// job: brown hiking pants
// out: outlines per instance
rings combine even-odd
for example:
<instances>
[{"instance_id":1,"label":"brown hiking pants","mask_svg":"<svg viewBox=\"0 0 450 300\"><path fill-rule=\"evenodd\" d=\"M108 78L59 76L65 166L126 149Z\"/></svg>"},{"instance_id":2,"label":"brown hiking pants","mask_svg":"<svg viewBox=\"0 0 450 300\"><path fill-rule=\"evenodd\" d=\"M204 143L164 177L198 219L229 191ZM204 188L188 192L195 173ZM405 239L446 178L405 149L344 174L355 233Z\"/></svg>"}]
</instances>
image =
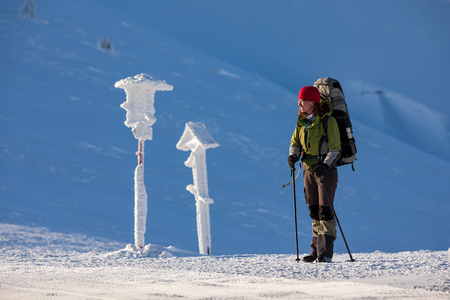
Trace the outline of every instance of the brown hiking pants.
<instances>
[{"instance_id":1,"label":"brown hiking pants","mask_svg":"<svg viewBox=\"0 0 450 300\"><path fill-rule=\"evenodd\" d=\"M336 238L336 223L334 219L333 209L331 207L333 204L338 181L338 173L336 168L331 168L323 177L323 182L311 172L305 169L303 174L305 199L308 206L313 223L313 236L311 246L311 255L318 257L323 256L331 259L333 255L334 241Z\"/></svg>"}]
</instances>

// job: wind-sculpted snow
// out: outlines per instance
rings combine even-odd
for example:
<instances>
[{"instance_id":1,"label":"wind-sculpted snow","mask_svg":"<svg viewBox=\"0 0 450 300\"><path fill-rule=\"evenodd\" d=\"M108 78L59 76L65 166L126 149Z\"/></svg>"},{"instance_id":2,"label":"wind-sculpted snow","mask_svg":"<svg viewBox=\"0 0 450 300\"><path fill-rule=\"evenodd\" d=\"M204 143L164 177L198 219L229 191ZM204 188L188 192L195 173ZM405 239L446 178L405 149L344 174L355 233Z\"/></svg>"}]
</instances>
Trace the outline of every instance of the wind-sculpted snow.
<instances>
[{"instance_id":1,"label":"wind-sculpted snow","mask_svg":"<svg viewBox=\"0 0 450 300\"><path fill-rule=\"evenodd\" d=\"M438 111L434 111L425 105L426 101L417 102L392 91L387 91L367 84L363 84L359 82L353 82L346 93L351 109L351 115L361 122L378 130L392 136L401 141L418 148L425 148L429 152L447 161L450 160L449 156L444 154L450 152L450 134L449 119L444 110Z\"/></svg>"},{"instance_id":2,"label":"wind-sculpted snow","mask_svg":"<svg viewBox=\"0 0 450 300\"><path fill-rule=\"evenodd\" d=\"M171 298L194 299L323 299L436 299L446 299L450 298L449 251L425 251L390 253L354 253L355 263L348 262L348 254L336 254L334 263L296 263L294 255L247 255L203 256L178 249L153 245L137 250L131 244L120 250L110 250L120 246L114 242L99 242L80 235L70 235L51 232L46 229L0 224L0 295L6 299L26 298L35 299L51 296L67 299L105 298L120 299L164 299Z\"/></svg>"}]
</instances>

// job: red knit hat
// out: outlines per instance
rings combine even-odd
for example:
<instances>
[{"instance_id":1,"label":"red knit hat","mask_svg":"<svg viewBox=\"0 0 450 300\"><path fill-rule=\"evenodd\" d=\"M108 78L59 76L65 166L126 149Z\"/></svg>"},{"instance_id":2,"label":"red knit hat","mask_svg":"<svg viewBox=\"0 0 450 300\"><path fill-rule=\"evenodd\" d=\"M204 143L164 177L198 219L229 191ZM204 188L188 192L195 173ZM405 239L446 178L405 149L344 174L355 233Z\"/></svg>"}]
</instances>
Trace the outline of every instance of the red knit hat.
<instances>
[{"instance_id":1,"label":"red knit hat","mask_svg":"<svg viewBox=\"0 0 450 300\"><path fill-rule=\"evenodd\" d=\"M319 90L315 87L311 86L306 86L302 88L301 89L298 96L299 101L300 100L309 101L313 102L320 103L320 94Z\"/></svg>"}]
</instances>

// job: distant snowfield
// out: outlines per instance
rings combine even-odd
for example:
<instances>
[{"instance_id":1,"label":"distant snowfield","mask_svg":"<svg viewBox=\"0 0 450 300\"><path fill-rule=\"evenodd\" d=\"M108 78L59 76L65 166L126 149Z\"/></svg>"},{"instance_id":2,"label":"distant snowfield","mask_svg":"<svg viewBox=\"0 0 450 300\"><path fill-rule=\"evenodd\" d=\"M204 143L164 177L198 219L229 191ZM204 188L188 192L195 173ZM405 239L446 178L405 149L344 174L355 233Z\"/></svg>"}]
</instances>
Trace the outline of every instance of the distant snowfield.
<instances>
[{"instance_id":1,"label":"distant snowfield","mask_svg":"<svg viewBox=\"0 0 450 300\"><path fill-rule=\"evenodd\" d=\"M37 299L48 298L81 299L163 299L171 298L188 299L362 299L446 299L450 298L449 251L425 251L390 253L354 253L355 263L348 262L348 254L337 254L332 264L314 264L296 263L294 255L248 255L202 256L169 247L151 246L140 254L116 242L96 240L82 235L72 235L50 232L46 229L4 224L0 224L0 294L3 299Z\"/></svg>"}]
</instances>

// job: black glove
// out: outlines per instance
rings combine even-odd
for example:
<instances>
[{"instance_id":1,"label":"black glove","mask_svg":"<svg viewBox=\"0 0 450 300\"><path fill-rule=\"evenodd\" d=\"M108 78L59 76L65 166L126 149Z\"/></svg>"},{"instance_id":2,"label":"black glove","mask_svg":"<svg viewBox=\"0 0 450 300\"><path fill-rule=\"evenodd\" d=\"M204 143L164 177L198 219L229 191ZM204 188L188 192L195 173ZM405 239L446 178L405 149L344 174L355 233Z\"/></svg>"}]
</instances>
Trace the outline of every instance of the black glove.
<instances>
[{"instance_id":1,"label":"black glove","mask_svg":"<svg viewBox=\"0 0 450 300\"><path fill-rule=\"evenodd\" d=\"M329 168L327 164L322 163L318 163L320 164L315 165L312 170L315 175L320 178L321 177L326 174Z\"/></svg>"},{"instance_id":2,"label":"black glove","mask_svg":"<svg viewBox=\"0 0 450 300\"><path fill-rule=\"evenodd\" d=\"M291 169L293 168L295 164L299 159L299 157L297 155L293 154L294 155L289 155L287 159L288 164Z\"/></svg>"}]
</instances>

